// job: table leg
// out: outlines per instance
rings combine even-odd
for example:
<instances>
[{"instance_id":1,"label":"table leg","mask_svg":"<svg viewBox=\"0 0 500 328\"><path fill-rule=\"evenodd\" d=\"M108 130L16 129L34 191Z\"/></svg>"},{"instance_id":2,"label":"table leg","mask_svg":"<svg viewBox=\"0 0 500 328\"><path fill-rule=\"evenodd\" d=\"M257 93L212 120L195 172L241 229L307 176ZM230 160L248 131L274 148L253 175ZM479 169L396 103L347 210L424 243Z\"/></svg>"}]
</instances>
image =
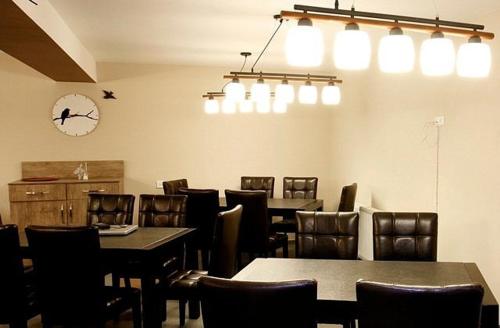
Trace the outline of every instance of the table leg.
<instances>
[{"instance_id":1,"label":"table leg","mask_svg":"<svg viewBox=\"0 0 500 328\"><path fill-rule=\"evenodd\" d=\"M160 304L164 304L160 300L155 290L155 280L154 275L150 274L143 274L141 281L142 297L143 319L143 328L157 328L161 327L161 319Z\"/></svg>"}]
</instances>

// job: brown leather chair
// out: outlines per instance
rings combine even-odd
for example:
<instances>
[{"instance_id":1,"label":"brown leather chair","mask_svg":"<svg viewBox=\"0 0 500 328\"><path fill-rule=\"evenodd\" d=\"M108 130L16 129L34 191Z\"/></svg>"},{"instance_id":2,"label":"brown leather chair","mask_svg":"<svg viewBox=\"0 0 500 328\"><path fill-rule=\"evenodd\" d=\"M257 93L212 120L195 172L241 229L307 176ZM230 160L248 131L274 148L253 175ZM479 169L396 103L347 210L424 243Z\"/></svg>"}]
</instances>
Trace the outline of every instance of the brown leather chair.
<instances>
[{"instance_id":1,"label":"brown leather chair","mask_svg":"<svg viewBox=\"0 0 500 328\"><path fill-rule=\"evenodd\" d=\"M256 191L265 191L268 198L273 198L274 194L274 187L275 177L268 177L246 176L241 176L241 190Z\"/></svg>"},{"instance_id":2,"label":"brown leather chair","mask_svg":"<svg viewBox=\"0 0 500 328\"><path fill-rule=\"evenodd\" d=\"M87 218L87 224L90 225L96 223L105 223L113 225L118 225L125 224L129 225L133 224L133 216L135 197L134 195L126 194L100 194L97 193L88 195Z\"/></svg>"},{"instance_id":3,"label":"brown leather chair","mask_svg":"<svg viewBox=\"0 0 500 328\"><path fill-rule=\"evenodd\" d=\"M186 214L187 196L183 195L157 195L143 194L140 195L139 208L139 225L142 227L186 227Z\"/></svg>"},{"instance_id":4,"label":"brown leather chair","mask_svg":"<svg viewBox=\"0 0 500 328\"><path fill-rule=\"evenodd\" d=\"M357 213L319 212L312 212L298 211L296 215L297 222L296 247L297 258L332 259L346 259L355 260L358 256L358 222L359 218Z\"/></svg>"},{"instance_id":5,"label":"brown leather chair","mask_svg":"<svg viewBox=\"0 0 500 328\"><path fill-rule=\"evenodd\" d=\"M268 257L270 251L274 257L277 249L283 247L283 256L288 258L288 238L286 234L278 234L270 232L270 224L271 218L269 217L267 203L267 194L263 191L241 191L225 190L226 199L228 207L232 208L240 204L243 206L242 222L241 223L239 249L240 253L248 253L251 259L257 255Z\"/></svg>"},{"instance_id":6,"label":"brown leather chair","mask_svg":"<svg viewBox=\"0 0 500 328\"><path fill-rule=\"evenodd\" d=\"M105 321L115 318L121 313L131 308L133 312L134 328L141 328L141 313L140 290L131 288L124 288L106 287L102 268L99 236L97 228L89 227L31 227L25 228L34 265L35 279L44 328L56 325L79 327L91 326L96 327L104 327Z\"/></svg>"},{"instance_id":7,"label":"brown leather chair","mask_svg":"<svg viewBox=\"0 0 500 328\"><path fill-rule=\"evenodd\" d=\"M171 275L167 280L167 284L163 286L163 296L167 299L175 299L179 300L179 308L180 326L184 326L185 320L185 304L189 299L189 317L195 319L199 317L199 301L198 282L200 278L207 275L224 278L230 278L237 273L237 249L239 237L239 231L243 207L239 205L228 211L219 213L217 218L213 243L213 247L210 258L209 271L185 270L180 270Z\"/></svg>"},{"instance_id":8,"label":"brown leather chair","mask_svg":"<svg viewBox=\"0 0 500 328\"><path fill-rule=\"evenodd\" d=\"M254 282L238 281L209 277L204 277L199 280L203 317L203 324L205 328L253 328L257 327L262 328L286 327L295 328L311 328L316 327L317 283L313 280L306 280L275 282Z\"/></svg>"},{"instance_id":9,"label":"brown leather chair","mask_svg":"<svg viewBox=\"0 0 500 328\"><path fill-rule=\"evenodd\" d=\"M7 324L12 328L27 328L27 321L35 316L39 314L39 308L35 293L35 289L33 283L33 275L25 272L23 265L17 225L0 225L0 265L0 324Z\"/></svg>"},{"instance_id":10,"label":"brown leather chair","mask_svg":"<svg viewBox=\"0 0 500 328\"><path fill-rule=\"evenodd\" d=\"M483 296L483 287L478 284L473 284L438 287L413 286L395 285L376 282L358 281L356 287L359 316L358 328L439 328L443 327L464 328L478 328L480 324L481 305Z\"/></svg>"},{"instance_id":11,"label":"brown leather chair","mask_svg":"<svg viewBox=\"0 0 500 328\"><path fill-rule=\"evenodd\" d=\"M435 213L409 213L377 212L373 214L373 231L374 253L374 260L397 261L436 261L437 255L438 215Z\"/></svg>"},{"instance_id":12,"label":"brown leather chair","mask_svg":"<svg viewBox=\"0 0 500 328\"><path fill-rule=\"evenodd\" d=\"M164 193L165 195L169 195L178 194L179 188L188 188L188 183L187 179L178 179L176 180L164 181L163 184Z\"/></svg>"},{"instance_id":13,"label":"brown leather chair","mask_svg":"<svg viewBox=\"0 0 500 328\"><path fill-rule=\"evenodd\" d=\"M357 189L357 185L358 184L354 183L353 184L346 186L345 185L342 189L340 201L338 208L338 212L350 212L354 211Z\"/></svg>"}]
</instances>

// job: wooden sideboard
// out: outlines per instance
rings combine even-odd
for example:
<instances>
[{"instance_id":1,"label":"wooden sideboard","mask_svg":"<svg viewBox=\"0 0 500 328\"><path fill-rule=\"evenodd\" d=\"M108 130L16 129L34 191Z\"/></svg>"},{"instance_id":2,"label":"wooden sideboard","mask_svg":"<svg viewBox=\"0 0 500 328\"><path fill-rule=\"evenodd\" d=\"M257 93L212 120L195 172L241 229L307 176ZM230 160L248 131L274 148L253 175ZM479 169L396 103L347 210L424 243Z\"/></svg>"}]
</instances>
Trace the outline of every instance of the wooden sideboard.
<instances>
[{"instance_id":1,"label":"wooden sideboard","mask_svg":"<svg viewBox=\"0 0 500 328\"><path fill-rule=\"evenodd\" d=\"M123 161L87 161L89 169L89 180L78 180L72 177L73 170L78 166L80 162L22 162L23 178L38 176L54 176L60 180L40 182L29 182L21 180L10 183L9 190L11 217L11 221L17 224L21 230L30 225L86 225L87 199L89 193L123 193Z\"/></svg>"}]
</instances>

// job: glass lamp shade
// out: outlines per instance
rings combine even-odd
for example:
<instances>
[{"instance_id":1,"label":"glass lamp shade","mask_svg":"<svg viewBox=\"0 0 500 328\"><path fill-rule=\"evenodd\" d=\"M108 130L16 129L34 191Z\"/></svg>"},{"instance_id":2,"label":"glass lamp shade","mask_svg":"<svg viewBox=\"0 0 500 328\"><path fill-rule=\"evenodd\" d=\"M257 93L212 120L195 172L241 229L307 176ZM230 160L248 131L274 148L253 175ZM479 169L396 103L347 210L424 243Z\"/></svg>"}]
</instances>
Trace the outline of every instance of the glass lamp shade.
<instances>
[{"instance_id":1,"label":"glass lamp shade","mask_svg":"<svg viewBox=\"0 0 500 328\"><path fill-rule=\"evenodd\" d=\"M369 68L371 57L371 46L370 39L367 33L363 31L360 31L358 25L352 23L347 25L346 26L346 30L337 33L335 39L333 52L335 65L338 69L351 70L361 70Z\"/></svg>"},{"instance_id":2,"label":"glass lamp shade","mask_svg":"<svg viewBox=\"0 0 500 328\"><path fill-rule=\"evenodd\" d=\"M239 109L241 113L249 113L253 112L253 103L252 101L248 99L245 99L240 102L239 103Z\"/></svg>"},{"instance_id":3,"label":"glass lamp shade","mask_svg":"<svg viewBox=\"0 0 500 328\"><path fill-rule=\"evenodd\" d=\"M226 98L233 101L238 102L244 100L245 96L245 88L243 84L239 82L239 79L235 78L225 87L225 90Z\"/></svg>"},{"instance_id":4,"label":"glass lamp shade","mask_svg":"<svg viewBox=\"0 0 500 328\"><path fill-rule=\"evenodd\" d=\"M420 54L420 65L423 74L429 76L443 76L451 74L454 70L455 66L455 49L453 43L450 39L445 38L441 32L434 32L430 39L425 40L422 44Z\"/></svg>"},{"instance_id":5,"label":"glass lamp shade","mask_svg":"<svg viewBox=\"0 0 500 328\"><path fill-rule=\"evenodd\" d=\"M414 67L415 57L415 51L412 38L406 35L403 35L401 29L395 28L391 30L390 35L383 37L380 42L378 50L378 58L380 70L386 73L406 73L412 71Z\"/></svg>"},{"instance_id":6,"label":"glass lamp shade","mask_svg":"<svg viewBox=\"0 0 500 328\"><path fill-rule=\"evenodd\" d=\"M206 100L205 99L204 110L206 114L215 114L219 113L219 102L215 99L212 97L211 97Z\"/></svg>"},{"instance_id":7,"label":"glass lamp shade","mask_svg":"<svg viewBox=\"0 0 500 328\"><path fill-rule=\"evenodd\" d=\"M270 99L270 86L267 84L265 84L263 79L258 79L258 81L252 85L251 90L251 100L258 102L262 102L267 101Z\"/></svg>"},{"instance_id":8,"label":"glass lamp shade","mask_svg":"<svg viewBox=\"0 0 500 328\"><path fill-rule=\"evenodd\" d=\"M274 113L286 113L287 111L287 103L281 100L277 99L276 98L273 102L273 106L272 108Z\"/></svg>"},{"instance_id":9,"label":"glass lamp shade","mask_svg":"<svg viewBox=\"0 0 500 328\"><path fill-rule=\"evenodd\" d=\"M269 113L271 109L270 100L268 99L269 100L261 101L256 103L256 107L257 113Z\"/></svg>"},{"instance_id":10,"label":"glass lamp shade","mask_svg":"<svg viewBox=\"0 0 500 328\"><path fill-rule=\"evenodd\" d=\"M222 113L227 114L232 114L236 113L236 102L230 99L224 99L222 103Z\"/></svg>"},{"instance_id":11,"label":"glass lamp shade","mask_svg":"<svg viewBox=\"0 0 500 328\"><path fill-rule=\"evenodd\" d=\"M302 104L316 104L318 95L317 94L317 89L316 87L311 85L311 84L308 80L305 85L300 86L299 91L299 102Z\"/></svg>"},{"instance_id":12,"label":"glass lamp shade","mask_svg":"<svg viewBox=\"0 0 500 328\"><path fill-rule=\"evenodd\" d=\"M323 87L321 96L322 98L322 103L325 105L337 105L340 103L341 97L340 89L338 86L331 84L328 85Z\"/></svg>"},{"instance_id":13,"label":"glass lamp shade","mask_svg":"<svg viewBox=\"0 0 500 328\"><path fill-rule=\"evenodd\" d=\"M489 75L491 68L491 51L489 45L481 43L481 39L478 37L472 37L469 42L461 45L458 52L457 61L457 74L462 77L479 78L487 77Z\"/></svg>"},{"instance_id":14,"label":"glass lamp shade","mask_svg":"<svg viewBox=\"0 0 500 328\"><path fill-rule=\"evenodd\" d=\"M283 83L276 85L275 92L275 97L276 99L286 103L292 103L294 100L294 90L293 86L288 84L289 83Z\"/></svg>"},{"instance_id":15,"label":"glass lamp shade","mask_svg":"<svg viewBox=\"0 0 500 328\"><path fill-rule=\"evenodd\" d=\"M305 18L299 20L298 25L294 27L288 32L285 44L285 51L288 64L292 66L307 67L314 67L319 66L322 64L324 53L324 45L323 36L321 30L312 26L312 20Z\"/></svg>"}]
</instances>

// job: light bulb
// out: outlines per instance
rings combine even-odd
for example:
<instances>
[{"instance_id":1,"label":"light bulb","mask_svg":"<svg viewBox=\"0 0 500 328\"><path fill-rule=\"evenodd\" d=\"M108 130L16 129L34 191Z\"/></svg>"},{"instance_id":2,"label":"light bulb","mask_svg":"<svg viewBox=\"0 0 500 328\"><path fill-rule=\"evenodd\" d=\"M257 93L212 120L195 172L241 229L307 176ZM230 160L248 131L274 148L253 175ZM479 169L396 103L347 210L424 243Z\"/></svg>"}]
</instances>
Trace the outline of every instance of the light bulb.
<instances>
[{"instance_id":1,"label":"light bulb","mask_svg":"<svg viewBox=\"0 0 500 328\"><path fill-rule=\"evenodd\" d=\"M261 101L256 103L256 109L258 113L269 113L271 109L270 102L269 98L268 100Z\"/></svg>"},{"instance_id":2,"label":"light bulb","mask_svg":"<svg viewBox=\"0 0 500 328\"><path fill-rule=\"evenodd\" d=\"M404 73L412 71L414 67L415 57L415 51L413 41L409 36L403 34L402 30L396 27L391 30L389 35L382 38L379 45L378 54L379 67L381 71L388 73Z\"/></svg>"},{"instance_id":3,"label":"light bulb","mask_svg":"<svg viewBox=\"0 0 500 328\"><path fill-rule=\"evenodd\" d=\"M205 102L204 106L204 110L206 114L214 114L219 113L219 103L213 96L209 96L209 97Z\"/></svg>"},{"instance_id":4,"label":"light bulb","mask_svg":"<svg viewBox=\"0 0 500 328\"><path fill-rule=\"evenodd\" d=\"M323 87L322 92L322 103L325 105L337 105L340 103L341 97L340 88L332 83L334 82L329 82L328 85Z\"/></svg>"},{"instance_id":5,"label":"light bulb","mask_svg":"<svg viewBox=\"0 0 500 328\"><path fill-rule=\"evenodd\" d=\"M273 102L273 112L276 113L286 113L287 111L287 103L281 100L277 99L276 98Z\"/></svg>"},{"instance_id":6,"label":"light bulb","mask_svg":"<svg viewBox=\"0 0 500 328\"><path fill-rule=\"evenodd\" d=\"M267 84L265 84L263 79L259 78L256 83L253 84L251 88L251 99L254 101L259 102L268 101L270 98L270 86Z\"/></svg>"},{"instance_id":7,"label":"light bulb","mask_svg":"<svg viewBox=\"0 0 500 328\"><path fill-rule=\"evenodd\" d=\"M232 114L236 113L236 102L232 101L234 100L228 99L227 98L223 100L222 105L222 113L227 114Z\"/></svg>"},{"instance_id":8,"label":"light bulb","mask_svg":"<svg viewBox=\"0 0 500 328\"><path fill-rule=\"evenodd\" d=\"M299 91L299 102L302 104L316 104L317 100L317 88L314 86L312 86L310 81L306 81L305 85L300 86Z\"/></svg>"},{"instance_id":9,"label":"light bulb","mask_svg":"<svg viewBox=\"0 0 500 328\"><path fill-rule=\"evenodd\" d=\"M249 113L253 112L253 102L249 99L246 98L239 103L239 109L241 113Z\"/></svg>"},{"instance_id":10,"label":"light bulb","mask_svg":"<svg viewBox=\"0 0 500 328\"><path fill-rule=\"evenodd\" d=\"M337 32L334 45L334 58L335 64L338 69L353 70L361 70L366 69L369 67L371 56L371 45L369 37L367 33L359 30L359 26L353 22L346 25L345 31Z\"/></svg>"},{"instance_id":11,"label":"light bulb","mask_svg":"<svg viewBox=\"0 0 500 328\"><path fill-rule=\"evenodd\" d=\"M491 68L491 51L489 45L482 43L480 37L474 36L468 40L468 43L462 44L459 49L457 59L457 74L462 77L479 78L487 77L489 75Z\"/></svg>"},{"instance_id":12,"label":"light bulb","mask_svg":"<svg viewBox=\"0 0 500 328\"><path fill-rule=\"evenodd\" d=\"M276 85L275 92L275 98L283 102L288 103L292 103L294 100L294 89L292 85L288 84L288 80L283 80L281 84Z\"/></svg>"},{"instance_id":13,"label":"light bulb","mask_svg":"<svg viewBox=\"0 0 500 328\"><path fill-rule=\"evenodd\" d=\"M428 76L443 76L451 74L455 67L455 51L453 43L450 39L444 37L443 32L433 32L430 39L425 40L422 44L420 54L420 62L422 73Z\"/></svg>"},{"instance_id":14,"label":"light bulb","mask_svg":"<svg viewBox=\"0 0 500 328\"><path fill-rule=\"evenodd\" d=\"M324 45L323 36L321 30L312 26L312 21L307 18L303 18L298 21L298 25L290 30L287 35L285 46L285 51L288 64L292 66L309 67L313 67L320 66L323 60L324 52Z\"/></svg>"},{"instance_id":15,"label":"light bulb","mask_svg":"<svg viewBox=\"0 0 500 328\"><path fill-rule=\"evenodd\" d=\"M225 90L226 98L233 101L238 102L244 100L245 96L245 89L244 84L240 83L239 79L235 77L232 80L225 88Z\"/></svg>"}]
</instances>

